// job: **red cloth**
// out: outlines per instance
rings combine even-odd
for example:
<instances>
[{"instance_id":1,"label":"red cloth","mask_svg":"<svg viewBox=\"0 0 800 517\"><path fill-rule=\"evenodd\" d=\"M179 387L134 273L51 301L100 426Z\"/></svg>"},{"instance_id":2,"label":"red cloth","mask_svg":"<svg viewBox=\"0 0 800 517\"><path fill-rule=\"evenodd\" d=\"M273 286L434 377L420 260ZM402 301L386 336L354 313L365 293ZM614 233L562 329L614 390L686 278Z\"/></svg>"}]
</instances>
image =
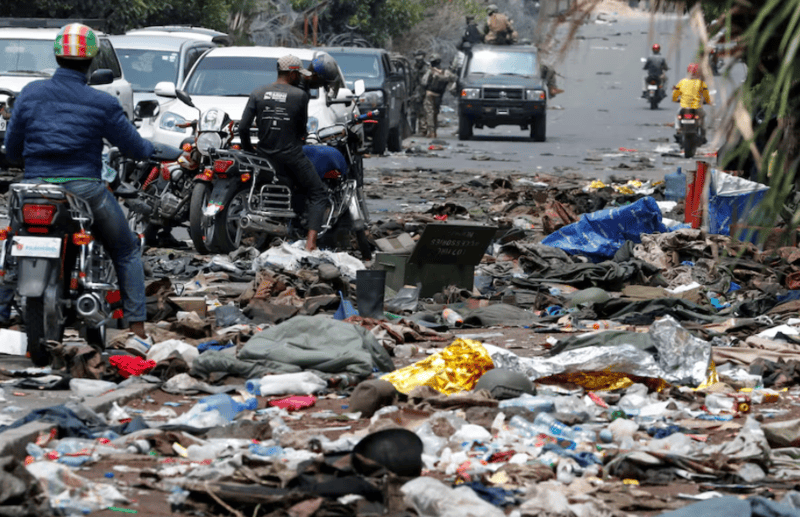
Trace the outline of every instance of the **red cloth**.
<instances>
[{"instance_id":1,"label":"red cloth","mask_svg":"<svg viewBox=\"0 0 800 517\"><path fill-rule=\"evenodd\" d=\"M287 409L289 411L293 411L314 406L315 405L316 397L312 396L291 396L281 399L273 400L268 403L271 406Z\"/></svg>"},{"instance_id":2,"label":"red cloth","mask_svg":"<svg viewBox=\"0 0 800 517\"><path fill-rule=\"evenodd\" d=\"M150 371L156 366L156 362L152 360L146 360L142 358L134 356L116 355L109 358L110 364L116 367L121 375L125 378L142 375Z\"/></svg>"}]
</instances>

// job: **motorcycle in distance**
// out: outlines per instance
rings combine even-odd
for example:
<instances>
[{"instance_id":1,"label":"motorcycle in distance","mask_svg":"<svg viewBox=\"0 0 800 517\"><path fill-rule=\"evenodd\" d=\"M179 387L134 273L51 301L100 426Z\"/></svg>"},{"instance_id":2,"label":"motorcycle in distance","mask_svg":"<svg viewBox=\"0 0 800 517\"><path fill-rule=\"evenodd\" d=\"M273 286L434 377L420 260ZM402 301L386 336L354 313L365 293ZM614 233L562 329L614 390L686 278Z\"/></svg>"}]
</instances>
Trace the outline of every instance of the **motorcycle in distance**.
<instances>
[{"instance_id":1,"label":"motorcycle in distance","mask_svg":"<svg viewBox=\"0 0 800 517\"><path fill-rule=\"evenodd\" d=\"M652 110L658 109L659 104L666 96L661 78L656 76L648 76L646 80L647 91L646 96Z\"/></svg>"},{"instance_id":2,"label":"motorcycle in distance","mask_svg":"<svg viewBox=\"0 0 800 517\"><path fill-rule=\"evenodd\" d=\"M153 240L159 228L169 228L188 225L195 248L200 253L209 253L198 216L192 219L190 215L200 213L200 208L192 211L191 203L195 189L201 189L198 198L207 197L211 175L200 172L209 161L208 148L227 148L233 140L233 122L224 110L211 108L204 112L198 111L199 118L179 125L179 127L191 127L194 135L184 140L180 149L169 147L149 160L135 164L130 178L133 185L141 190L138 200L126 202L131 228L138 233L144 232L146 242ZM155 115L158 103L154 101L141 101L137 106L137 114L143 118ZM186 104L197 109L188 94L181 90L175 90L176 97ZM134 203L148 206L145 210L134 207Z\"/></svg>"},{"instance_id":3,"label":"motorcycle in distance","mask_svg":"<svg viewBox=\"0 0 800 517\"><path fill-rule=\"evenodd\" d=\"M10 186L9 205L10 226L0 230L0 280L4 286L14 286L22 313L30 356L36 366L46 366L51 360L49 344L62 342L66 326L75 326L90 345L104 347L106 326L122 316L119 289L113 264L100 243L96 241L90 230L94 217L91 208L85 200L56 185L45 183L15 183ZM118 198L131 198L137 195L136 190L123 185L114 192Z\"/></svg>"},{"instance_id":4,"label":"motorcycle in distance","mask_svg":"<svg viewBox=\"0 0 800 517\"><path fill-rule=\"evenodd\" d=\"M678 116L678 120L679 130L676 138L679 142L684 152L685 158L692 158L695 154L697 148L705 142L705 130L703 126L703 119L699 115L699 110L684 108L680 108Z\"/></svg>"},{"instance_id":5,"label":"motorcycle in distance","mask_svg":"<svg viewBox=\"0 0 800 517\"><path fill-rule=\"evenodd\" d=\"M295 212L298 203L294 193L268 159L239 150L210 150L214 161L213 171L216 177L211 195L202 213L215 228L212 233L214 251L224 254L237 249L244 239L253 237L253 245L261 247L272 238L304 238L302 215ZM328 203L323 219L320 241L331 235L339 237L344 230L352 230L363 260L370 260L373 252L365 231L369 222L363 190L363 167L362 156L365 152L362 132L358 130L359 125L378 115L376 110L355 116L350 121L319 129L309 139L318 142L303 149L308 154L321 154L321 160L312 159L327 189ZM335 159L327 160L324 153L313 153L314 148L322 146L333 150L334 155L340 154L345 166L334 166ZM330 103L350 103L364 94L364 82L360 80L355 83L355 97L351 99L330 101Z\"/></svg>"}]
</instances>

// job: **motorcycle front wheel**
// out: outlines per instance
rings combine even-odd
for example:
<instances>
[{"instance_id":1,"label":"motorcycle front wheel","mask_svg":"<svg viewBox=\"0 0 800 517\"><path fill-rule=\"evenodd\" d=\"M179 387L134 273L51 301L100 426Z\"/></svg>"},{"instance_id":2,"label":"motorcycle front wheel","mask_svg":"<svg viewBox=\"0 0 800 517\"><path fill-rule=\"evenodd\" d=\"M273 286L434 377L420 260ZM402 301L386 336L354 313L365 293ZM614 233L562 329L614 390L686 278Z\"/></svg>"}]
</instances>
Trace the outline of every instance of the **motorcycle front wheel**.
<instances>
[{"instance_id":1,"label":"motorcycle front wheel","mask_svg":"<svg viewBox=\"0 0 800 517\"><path fill-rule=\"evenodd\" d=\"M24 320L29 353L32 361L35 365L40 367L49 365L51 358L47 345L49 341L62 342L65 326L60 302L63 289L57 279L54 284L48 285L43 296L39 297L29 297L26 301Z\"/></svg>"},{"instance_id":2,"label":"motorcycle front wheel","mask_svg":"<svg viewBox=\"0 0 800 517\"><path fill-rule=\"evenodd\" d=\"M214 219L203 215L203 211L210 199L212 188L210 184L203 182L198 182L193 189L190 205L189 229L190 236L197 252L203 254L207 254L211 252L210 247L214 241L214 232L215 228Z\"/></svg>"},{"instance_id":3,"label":"motorcycle front wheel","mask_svg":"<svg viewBox=\"0 0 800 517\"><path fill-rule=\"evenodd\" d=\"M260 250L264 247L270 237L266 232L254 230L249 231L241 228L240 222L242 217L246 212L248 198L250 189L248 185L244 184L228 195L223 203L223 209L215 216L212 246L215 251L221 253L230 253L243 244L254 247Z\"/></svg>"}]
</instances>

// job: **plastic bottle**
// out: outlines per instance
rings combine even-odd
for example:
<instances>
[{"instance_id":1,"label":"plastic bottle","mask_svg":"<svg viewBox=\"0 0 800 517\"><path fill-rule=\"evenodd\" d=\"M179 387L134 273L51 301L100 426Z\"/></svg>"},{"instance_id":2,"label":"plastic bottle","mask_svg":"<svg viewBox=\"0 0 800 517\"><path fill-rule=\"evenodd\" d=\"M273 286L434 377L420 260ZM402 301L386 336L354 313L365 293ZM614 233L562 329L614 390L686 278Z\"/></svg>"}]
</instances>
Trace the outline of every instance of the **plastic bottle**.
<instances>
[{"instance_id":1,"label":"plastic bottle","mask_svg":"<svg viewBox=\"0 0 800 517\"><path fill-rule=\"evenodd\" d=\"M577 323L577 328L598 331L611 329L612 323L607 320L579 320Z\"/></svg>"},{"instance_id":2,"label":"plastic bottle","mask_svg":"<svg viewBox=\"0 0 800 517\"><path fill-rule=\"evenodd\" d=\"M446 307L443 311L442 316L445 322L450 326L460 327L463 323L463 317L455 311Z\"/></svg>"},{"instance_id":3,"label":"plastic bottle","mask_svg":"<svg viewBox=\"0 0 800 517\"><path fill-rule=\"evenodd\" d=\"M686 195L686 176L682 174L682 170L680 166L674 174L667 174L665 177L665 200L672 201L678 202L684 200Z\"/></svg>"},{"instance_id":4,"label":"plastic bottle","mask_svg":"<svg viewBox=\"0 0 800 517\"><path fill-rule=\"evenodd\" d=\"M397 345L394 349L394 353L395 357L402 358L410 358L418 352L418 348L414 345L402 344L404 345Z\"/></svg>"},{"instance_id":5,"label":"plastic bottle","mask_svg":"<svg viewBox=\"0 0 800 517\"><path fill-rule=\"evenodd\" d=\"M26 446L26 451L29 456L33 457L34 460L40 460L44 458L45 453L43 449L39 446L32 442L29 442Z\"/></svg>"},{"instance_id":6,"label":"plastic bottle","mask_svg":"<svg viewBox=\"0 0 800 517\"><path fill-rule=\"evenodd\" d=\"M251 379L245 382L245 386L248 392L255 395L260 396L287 395L291 394L298 395L308 395L317 393L327 388L328 383L312 372L299 372L299 373L272 375L267 375L259 379Z\"/></svg>"},{"instance_id":7,"label":"plastic bottle","mask_svg":"<svg viewBox=\"0 0 800 517\"><path fill-rule=\"evenodd\" d=\"M533 423L547 430L547 434L556 438L562 438L570 440L573 438L573 431L569 426L561 422L551 415L550 413L543 412L536 415Z\"/></svg>"},{"instance_id":8,"label":"plastic bottle","mask_svg":"<svg viewBox=\"0 0 800 517\"><path fill-rule=\"evenodd\" d=\"M205 404L207 409L215 409L219 411L221 415L231 421L240 413L245 410L255 410L258 404L256 398L249 398L243 403L239 403L227 394L222 393L206 397L200 400L200 404Z\"/></svg>"},{"instance_id":9,"label":"plastic bottle","mask_svg":"<svg viewBox=\"0 0 800 517\"><path fill-rule=\"evenodd\" d=\"M255 443L251 443L249 447L250 452L259 456L274 457L280 456L283 452L283 448L279 446L275 445L269 446L263 444Z\"/></svg>"},{"instance_id":10,"label":"plastic bottle","mask_svg":"<svg viewBox=\"0 0 800 517\"><path fill-rule=\"evenodd\" d=\"M500 401L498 407L501 409L511 407L522 407L534 413L541 412L552 412L554 409L554 401L552 397L546 396L535 396L527 394L522 394L521 396L514 398Z\"/></svg>"}]
</instances>

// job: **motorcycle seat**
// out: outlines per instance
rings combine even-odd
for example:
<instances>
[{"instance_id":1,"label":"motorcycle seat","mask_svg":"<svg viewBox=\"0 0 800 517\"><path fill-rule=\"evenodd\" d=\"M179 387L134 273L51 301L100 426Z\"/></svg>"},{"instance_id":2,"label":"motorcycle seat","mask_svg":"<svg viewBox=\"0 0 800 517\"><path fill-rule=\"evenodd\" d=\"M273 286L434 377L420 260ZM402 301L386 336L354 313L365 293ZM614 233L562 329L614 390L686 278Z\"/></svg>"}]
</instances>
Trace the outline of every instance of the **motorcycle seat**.
<instances>
[{"instance_id":1,"label":"motorcycle seat","mask_svg":"<svg viewBox=\"0 0 800 517\"><path fill-rule=\"evenodd\" d=\"M341 173L342 177L346 177L348 169L346 160L342 153L336 148L325 145L304 145L303 150L304 154L307 156L314 166L320 178L324 177L325 173L332 170L337 170Z\"/></svg>"},{"instance_id":2,"label":"motorcycle seat","mask_svg":"<svg viewBox=\"0 0 800 517\"><path fill-rule=\"evenodd\" d=\"M139 190L129 184L125 183L121 183L114 191L114 193L118 198L125 199L132 199L138 197Z\"/></svg>"},{"instance_id":3,"label":"motorcycle seat","mask_svg":"<svg viewBox=\"0 0 800 517\"><path fill-rule=\"evenodd\" d=\"M183 150L179 148L170 146L165 144L155 143L153 143L155 149L152 158L158 161L175 161L183 154Z\"/></svg>"}]
</instances>

